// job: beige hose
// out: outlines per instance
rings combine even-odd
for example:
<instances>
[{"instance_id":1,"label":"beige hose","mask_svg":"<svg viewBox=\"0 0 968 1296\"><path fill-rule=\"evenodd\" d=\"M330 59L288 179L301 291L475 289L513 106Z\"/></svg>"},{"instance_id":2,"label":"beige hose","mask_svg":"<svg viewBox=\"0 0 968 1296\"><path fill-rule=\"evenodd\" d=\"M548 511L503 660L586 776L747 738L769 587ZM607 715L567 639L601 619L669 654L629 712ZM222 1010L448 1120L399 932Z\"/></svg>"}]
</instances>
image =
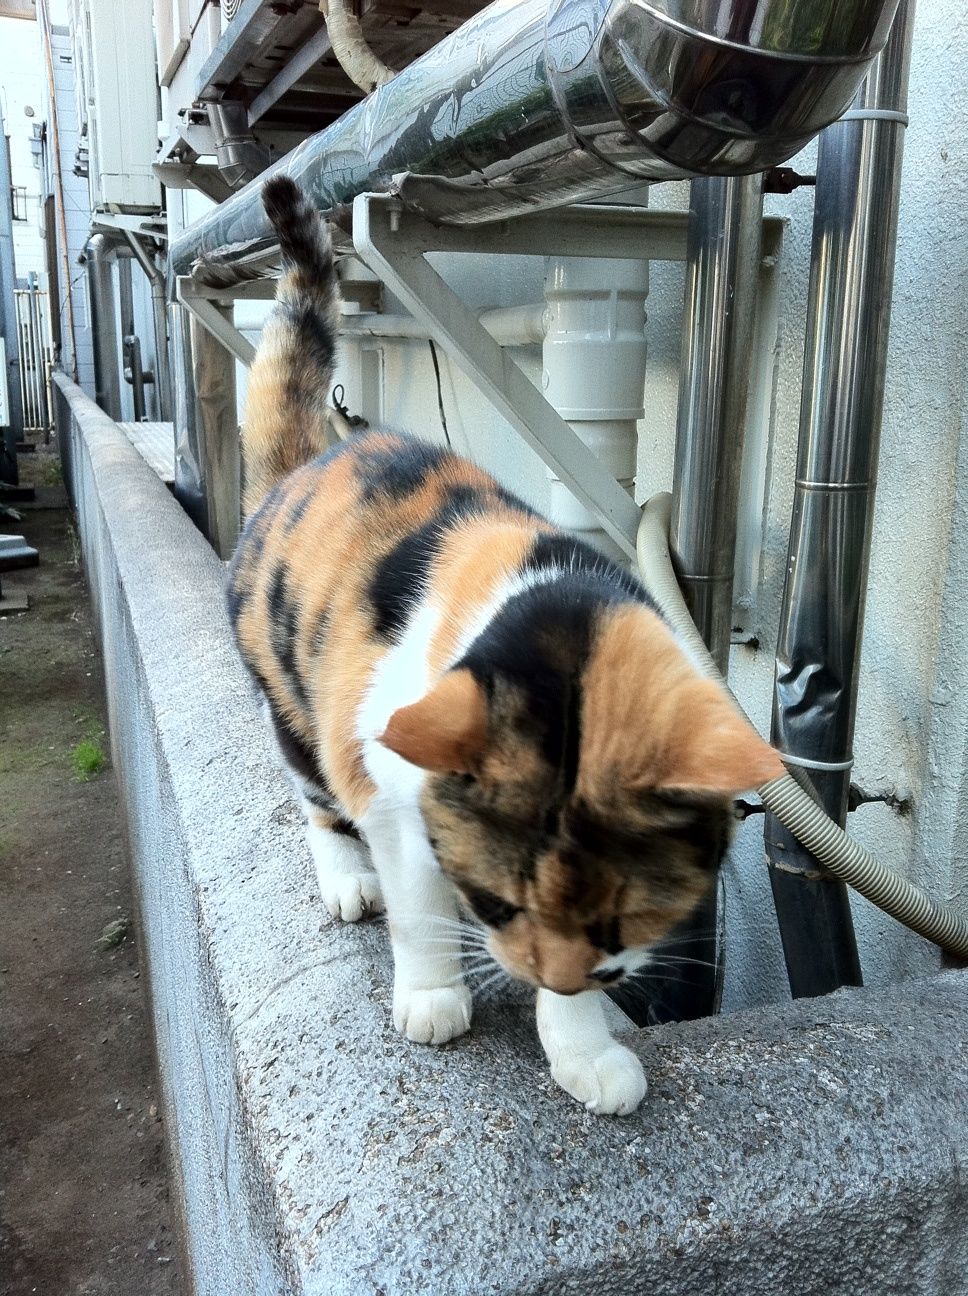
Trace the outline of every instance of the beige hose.
<instances>
[{"instance_id":1,"label":"beige hose","mask_svg":"<svg viewBox=\"0 0 968 1296\"><path fill-rule=\"evenodd\" d=\"M830 874L851 886L886 913L954 956L968 960L968 920L932 899L921 889L884 866L833 822L789 773L757 789L764 804ZM727 687L691 618L677 582L669 550L671 496L665 493L653 497L645 506L637 538L637 554L640 573L645 586L706 676Z\"/></svg>"},{"instance_id":2,"label":"beige hose","mask_svg":"<svg viewBox=\"0 0 968 1296\"><path fill-rule=\"evenodd\" d=\"M327 29L333 53L343 70L355 85L368 94L394 78L396 72L381 62L373 52L365 40L359 20L345 0L319 0L319 9L325 16Z\"/></svg>"}]
</instances>

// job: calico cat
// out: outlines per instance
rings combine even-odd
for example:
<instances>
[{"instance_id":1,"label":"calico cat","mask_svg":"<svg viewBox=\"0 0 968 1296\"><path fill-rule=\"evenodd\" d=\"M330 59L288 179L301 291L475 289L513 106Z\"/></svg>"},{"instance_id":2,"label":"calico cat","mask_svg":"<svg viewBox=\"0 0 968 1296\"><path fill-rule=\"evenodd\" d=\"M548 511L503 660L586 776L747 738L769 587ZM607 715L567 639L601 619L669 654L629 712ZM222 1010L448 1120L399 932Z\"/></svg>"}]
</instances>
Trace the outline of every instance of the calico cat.
<instances>
[{"instance_id":1,"label":"calico cat","mask_svg":"<svg viewBox=\"0 0 968 1296\"><path fill-rule=\"evenodd\" d=\"M281 241L284 275L251 372L243 437L247 522L230 570L227 600L239 647L257 686L303 808L323 901L333 916L349 922L387 907L394 960L393 1024L411 1040L441 1045L469 1029L472 998L462 977L460 909L475 916L476 945L537 990L538 1029L556 1081L594 1112L628 1113L647 1090L641 1063L606 1030L601 990L646 965L650 949L691 912L712 885L730 834L732 797L783 772L778 756L756 735L715 685L702 680L632 574L551 525L479 468L443 448L392 431L364 431L327 451L325 403L332 371L338 300L333 254L325 225L290 179L278 175L264 186L264 205Z\"/></svg>"}]
</instances>

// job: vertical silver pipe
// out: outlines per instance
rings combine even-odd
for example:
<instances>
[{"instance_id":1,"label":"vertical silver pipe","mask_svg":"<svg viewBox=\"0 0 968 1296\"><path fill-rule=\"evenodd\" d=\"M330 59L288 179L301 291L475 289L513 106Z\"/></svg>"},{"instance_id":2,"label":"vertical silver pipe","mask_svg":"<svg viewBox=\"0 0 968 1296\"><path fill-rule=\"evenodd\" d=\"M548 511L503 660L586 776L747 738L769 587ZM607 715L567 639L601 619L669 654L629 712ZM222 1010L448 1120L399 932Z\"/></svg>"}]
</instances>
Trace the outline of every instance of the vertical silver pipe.
<instances>
[{"instance_id":1,"label":"vertical silver pipe","mask_svg":"<svg viewBox=\"0 0 968 1296\"><path fill-rule=\"evenodd\" d=\"M240 459L235 378L235 361L228 351L189 316L183 305L170 306L176 398L175 415L175 494L222 558L229 558L237 541L240 522Z\"/></svg>"},{"instance_id":2,"label":"vertical silver pipe","mask_svg":"<svg viewBox=\"0 0 968 1296\"><path fill-rule=\"evenodd\" d=\"M722 674L728 673L738 500L762 238L762 176L693 180L691 194L671 530L671 543L682 588L694 619Z\"/></svg>"},{"instance_id":3,"label":"vertical silver pipe","mask_svg":"<svg viewBox=\"0 0 968 1296\"><path fill-rule=\"evenodd\" d=\"M845 823L889 334L914 0L902 0L889 41L843 120L825 130L819 146L809 305L795 494L775 669L773 739L780 750L808 772L827 814ZM768 817L764 837L791 988L796 997L821 994L862 980L847 895L773 817Z\"/></svg>"},{"instance_id":4,"label":"vertical silver pipe","mask_svg":"<svg viewBox=\"0 0 968 1296\"><path fill-rule=\"evenodd\" d=\"M25 289L16 289L15 294L16 321L20 398L20 436L25 435L30 423L29 415L28 368L29 363L26 344L27 329L26 324L26 313L27 293Z\"/></svg>"},{"instance_id":5,"label":"vertical silver pipe","mask_svg":"<svg viewBox=\"0 0 968 1296\"><path fill-rule=\"evenodd\" d=\"M32 275L28 280L28 286L24 300L25 308L25 326L22 342L26 355L26 398L24 414L24 432L35 432L37 425L36 394L36 378L37 366L35 326L33 304L34 281Z\"/></svg>"},{"instance_id":6,"label":"vertical silver pipe","mask_svg":"<svg viewBox=\"0 0 968 1296\"><path fill-rule=\"evenodd\" d=\"M126 380L131 384L134 421L138 422L145 421L147 417L144 374L142 362L140 340L136 334L130 334L123 339Z\"/></svg>"},{"instance_id":7,"label":"vertical silver pipe","mask_svg":"<svg viewBox=\"0 0 968 1296\"><path fill-rule=\"evenodd\" d=\"M10 166L9 143L0 105L0 336L4 337L6 354L6 382L9 396L10 420L8 427L0 429L0 482L16 485L19 481L16 450L17 443L23 432L23 396L20 383L21 373L18 314L15 296L15 264L12 223L12 182Z\"/></svg>"},{"instance_id":8,"label":"vertical silver pipe","mask_svg":"<svg viewBox=\"0 0 968 1296\"><path fill-rule=\"evenodd\" d=\"M114 250L112 241L102 234L96 234L89 240L86 251L88 280L93 326L92 334L94 347L95 397L97 404L114 420L119 421L122 416L121 406L120 369L118 357L119 333L112 269Z\"/></svg>"},{"instance_id":9,"label":"vertical silver pipe","mask_svg":"<svg viewBox=\"0 0 968 1296\"><path fill-rule=\"evenodd\" d=\"M28 281L29 327L30 328L32 357L31 366L31 412L30 427L35 434L40 428L41 422L39 379L41 362L40 349L40 339L37 312L37 290L36 277L30 274Z\"/></svg>"},{"instance_id":10,"label":"vertical silver pipe","mask_svg":"<svg viewBox=\"0 0 968 1296\"><path fill-rule=\"evenodd\" d=\"M694 179L691 188L671 530L671 546L683 591L704 640L724 676L728 667L739 488L761 254L763 198L762 176ZM651 1020L688 1019L716 1012L721 994L722 958L718 897L714 892L677 936L675 953L697 961L679 965L684 971L656 989Z\"/></svg>"}]
</instances>

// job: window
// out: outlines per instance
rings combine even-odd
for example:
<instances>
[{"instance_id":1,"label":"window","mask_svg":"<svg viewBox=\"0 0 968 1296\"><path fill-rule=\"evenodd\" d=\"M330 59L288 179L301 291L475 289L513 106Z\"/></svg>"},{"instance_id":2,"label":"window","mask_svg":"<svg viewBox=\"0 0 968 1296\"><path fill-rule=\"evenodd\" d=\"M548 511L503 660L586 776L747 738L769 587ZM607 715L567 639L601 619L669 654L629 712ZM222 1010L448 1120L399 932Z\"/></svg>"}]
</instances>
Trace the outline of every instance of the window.
<instances>
[{"instance_id":1,"label":"window","mask_svg":"<svg viewBox=\"0 0 968 1296\"><path fill-rule=\"evenodd\" d=\"M28 214L27 191L26 186L11 186L11 201L12 221L26 223L29 219Z\"/></svg>"}]
</instances>

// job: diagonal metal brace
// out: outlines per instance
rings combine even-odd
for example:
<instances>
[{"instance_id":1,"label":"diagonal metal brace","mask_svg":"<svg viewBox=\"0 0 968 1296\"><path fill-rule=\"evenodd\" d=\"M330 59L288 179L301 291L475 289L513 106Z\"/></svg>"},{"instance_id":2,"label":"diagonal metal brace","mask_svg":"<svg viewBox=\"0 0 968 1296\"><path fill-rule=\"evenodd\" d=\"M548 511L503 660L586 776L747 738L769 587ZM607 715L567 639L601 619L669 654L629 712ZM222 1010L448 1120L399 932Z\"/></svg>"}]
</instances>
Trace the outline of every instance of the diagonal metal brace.
<instances>
[{"instance_id":1,"label":"diagonal metal brace","mask_svg":"<svg viewBox=\"0 0 968 1296\"><path fill-rule=\"evenodd\" d=\"M632 499L545 398L511 356L490 335L476 317L425 260L424 252L439 249L475 251L483 233L470 227L440 229L405 209L391 196L369 194L357 196L353 205L353 240L358 255L441 344L501 414L582 503L600 519L603 529L633 559L641 512ZM615 247L609 241L601 251L593 238L582 240L580 255L615 257ZM525 250L539 254L545 251L544 242L554 249L553 226L549 221L545 238L538 238ZM624 256L641 256L641 250L625 241ZM598 212L588 208L588 225L592 226Z\"/></svg>"},{"instance_id":2,"label":"diagonal metal brace","mask_svg":"<svg viewBox=\"0 0 968 1296\"><path fill-rule=\"evenodd\" d=\"M176 281L177 298L190 314L238 360L247 367L251 366L256 354L256 348L235 326L220 307L189 279L183 277Z\"/></svg>"}]
</instances>

